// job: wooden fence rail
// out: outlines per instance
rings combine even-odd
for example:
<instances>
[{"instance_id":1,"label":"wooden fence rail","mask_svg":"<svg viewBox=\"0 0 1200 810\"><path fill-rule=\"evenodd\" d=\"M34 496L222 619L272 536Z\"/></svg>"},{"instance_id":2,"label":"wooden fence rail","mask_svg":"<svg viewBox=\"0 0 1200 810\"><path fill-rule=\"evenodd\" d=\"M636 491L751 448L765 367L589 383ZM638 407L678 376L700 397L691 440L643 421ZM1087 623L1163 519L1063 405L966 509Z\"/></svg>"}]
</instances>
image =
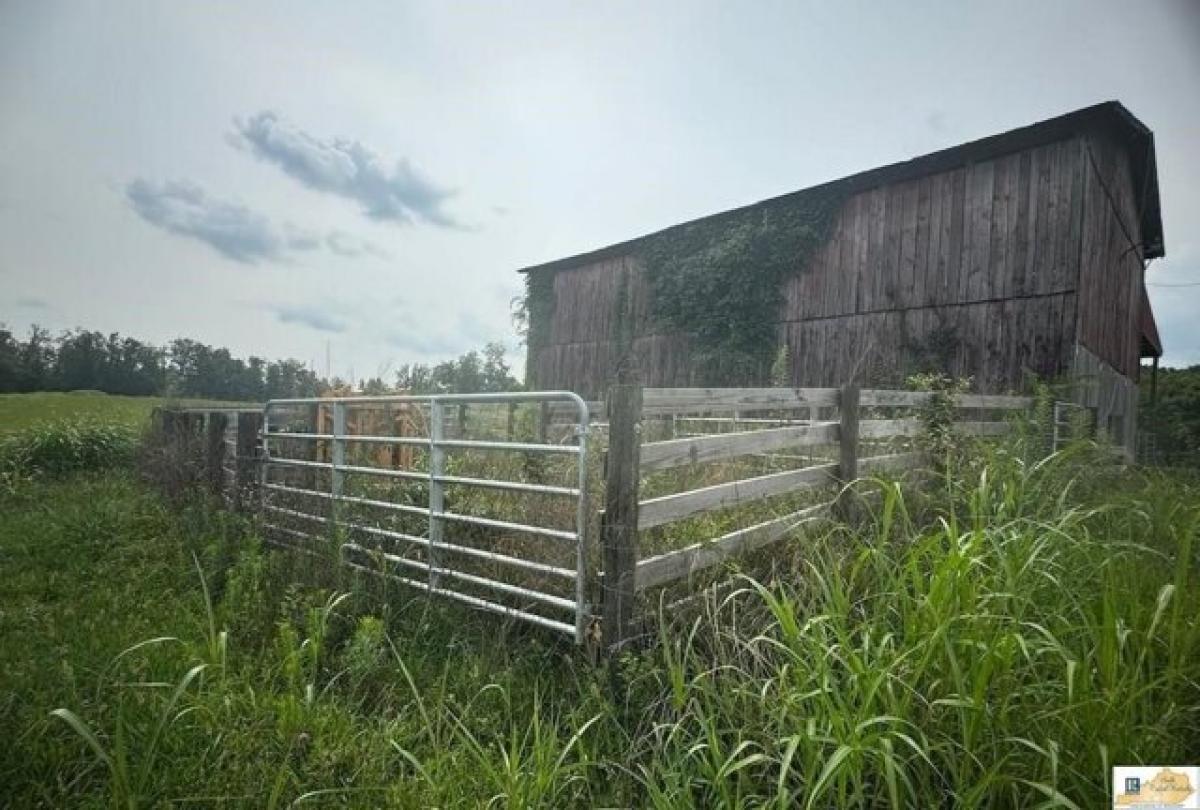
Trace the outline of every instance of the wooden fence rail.
<instances>
[{"instance_id":1,"label":"wooden fence rail","mask_svg":"<svg viewBox=\"0 0 1200 810\"><path fill-rule=\"evenodd\" d=\"M924 421L910 411L930 405L933 393L858 388L774 389L642 389L627 381L611 388L605 400L610 441L606 461L607 491L601 525L603 560L603 643L610 650L619 649L633 637L635 599L650 589L684 580L736 557L763 549L832 514L845 518L850 514L847 492L836 488L865 475L902 472L924 464L922 454L911 447L860 457L866 443L876 448L890 440L910 440L923 432ZM688 546L639 559L639 534L681 520L805 490L817 491L826 487L829 496L816 504ZM782 457L810 462L801 468L768 473L646 499L640 496L641 476L681 467L729 461L746 456L768 456L792 448L806 448L812 455ZM1013 428L1004 415L1031 409L1032 398L972 394L955 396L954 407L973 416L956 424L965 435L1001 436ZM692 425L734 426L735 431L643 442L644 420L668 418L672 429L684 421ZM822 411L835 413L835 419L817 419ZM888 410L908 410L884 419Z\"/></svg>"},{"instance_id":2,"label":"wooden fence rail","mask_svg":"<svg viewBox=\"0 0 1200 810\"><path fill-rule=\"evenodd\" d=\"M862 476L900 472L920 467L925 461L912 440L924 432L923 414L913 412L931 404L933 393L857 388L644 389L624 377L608 391L603 402L589 403L591 419L607 426L606 487L601 516L601 574L589 582L600 598L597 623L603 648L616 650L634 638L639 601L652 589L683 581L740 556L769 547L828 517L850 518L855 511L846 485ZM204 449L200 479L224 495L235 510L258 511L258 474L263 412L255 408L224 411L160 411L156 419L166 437L183 449ZM803 492L813 493L809 503L788 501L781 514L685 547L641 558L638 550L644 534L673 523ZM970 394L955 397L954 405L963 417L956 425L964 435L989 437L1006 435L1014 426L1008 416L1032 408L1031 398ZM736 463L724 468L745 477L648 498L641 495L642 477L693 466L732 462L747 458L767 459L769 471ZM558 405L544 405L535 413L531 428L544 440L559 414ZM295 460L297 481L312 473L320 447L312 445L310 461ZM515 434L516 410L510 407L498 415L496 429ZM318 410L311 407L302 420L310 432L322 432ZM462 427L469 415L461 408L448 415L450 428ZM679 439L678 426L686 422L692 435Z\"/></svg>"}]
</instances>

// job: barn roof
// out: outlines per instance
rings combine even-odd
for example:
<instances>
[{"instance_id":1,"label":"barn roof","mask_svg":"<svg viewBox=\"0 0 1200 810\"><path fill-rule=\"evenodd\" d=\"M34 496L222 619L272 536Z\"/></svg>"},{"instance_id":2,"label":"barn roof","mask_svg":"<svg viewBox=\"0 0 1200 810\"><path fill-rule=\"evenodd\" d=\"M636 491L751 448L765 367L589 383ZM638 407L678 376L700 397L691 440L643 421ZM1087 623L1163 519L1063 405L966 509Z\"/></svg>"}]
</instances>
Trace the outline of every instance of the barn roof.
<instances>
[{"instance_id":1,"label":"barn roof","mask_svg":"<svg viewBox=\"0 0 1200 810\"><path fill-rule=\"evenodd\" d=\"M628 255L634 248L661 235L698 222L713 223L745 211L807 196L826 193L840 187L845 192L854 193L939 172L1065 139L1084 132L1100 130L1109 134L1130 151L1135 194L1143 201L1141 220L1143 258L1156 258L1164 255L1162 226L1153 133L1118 101L1108 101L1023 127L790 193L673 226L629 240L550 262L524 267L518 272L553 271L562 270L606 259Z\"/></svg>"}]
</instances>

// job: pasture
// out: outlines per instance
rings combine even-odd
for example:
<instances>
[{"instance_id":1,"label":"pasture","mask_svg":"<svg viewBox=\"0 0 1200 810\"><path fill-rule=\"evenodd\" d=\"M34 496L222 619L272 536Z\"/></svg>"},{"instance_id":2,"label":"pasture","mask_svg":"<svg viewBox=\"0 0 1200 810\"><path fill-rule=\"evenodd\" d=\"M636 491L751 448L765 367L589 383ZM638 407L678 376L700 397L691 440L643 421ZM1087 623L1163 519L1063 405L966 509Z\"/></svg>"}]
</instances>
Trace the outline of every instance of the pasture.
<instances>
[{"instance_id":1,"label":"pasture","mask_svg":"<svg viewBox=\"0 0 1200 810\"><path fill-rule=\"evenodd\" d=\"M154 408L164 404L197 407L235 404L206 400L184 400L156 397L139 397L112 395L97 391L76 391L72 392L51 392L0 394L0 433L16 432L37 424L62 420L84 419L139 427L145 424Z\"/></svg>"},{"instance_id":2,"label":"pasture","mask_svg":"<svg viewBox=\"0 0 1200 810\"><path fill-rule=\"evenodd\" d=\"M1185 472L1167 474L1115 466L1106 449L1080 442L1035 462L1015 440L970 448L920 493L879 477L861 485L877 494L863 519L783 542L770 567L747 566L729 589L687 613L658 616L655 643L599 668L570 645L534 628L466 610L305 556L264 551L253 526L199 496L169 503L125 468L20 476L0 491L0 726L0 785L12 806L423 807L1096 807L1107 803L1111 764L1193 762L1200 753L1200 543L1200 482Z\"/></svg>"}]
</instances>

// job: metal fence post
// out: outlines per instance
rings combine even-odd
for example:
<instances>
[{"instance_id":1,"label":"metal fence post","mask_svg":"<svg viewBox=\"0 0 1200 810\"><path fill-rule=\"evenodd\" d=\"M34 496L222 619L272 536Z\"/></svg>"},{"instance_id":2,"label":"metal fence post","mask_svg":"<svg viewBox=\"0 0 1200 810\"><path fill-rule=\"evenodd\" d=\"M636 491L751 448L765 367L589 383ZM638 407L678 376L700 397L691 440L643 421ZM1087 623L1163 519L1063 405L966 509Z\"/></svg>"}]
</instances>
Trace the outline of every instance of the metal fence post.
<instances>
[{"instance_id":1,"label":"metal fence post","mask_svg":"<svg viewBox=\"0 0 1200 810\"><path fill-rule=\"evenodd\" d=\"M637 557L642 389L636 382L619 381L610 388L608 397L609 443L606 465L606 485L604 517L601 529L604 567L602 644L610 651L616 652L632 637L632 631Z\"/></svg>"},{"instance_id":2,"label":"metal fence post","mask_svg":"<svg viewBox=\"0 0 1200 810\"><path fill-rule=\"evenodd\" d=\"M214 495L220 496L223 483L223 471L225 452L225 433L228 421L228 414L217 411L210 411L207 416L206 452L205 457L207 483Z\"/></svg>"},{"instance_id":3,"label":"metal fence post","mask_svg":"<svg viewBox=\"0 0 1200 810\"><path fill-rule=\"evenodd\" d=\"M443 520L441 516L444 510L444 489L441 477L445 475L445 450L440 443L443 439L445 417L443 403L438 398L430 399L429 442L429 515L428 536L430 543L428 548L429 570L428 582L431 589L439 584L438 569L440 562L440 555L438 547L443 541Z\"/></svg>"},{"instance_id":4,"label":"metal fence post","mask_svg":"<svg viewBox=\"0 0 1200 810\"><path fill-rule=\"evenodd\" d=\"M844 488L858 478L858 460L860 389L855 383L841 387L839 399L840 420L839 433L839 480ZM835 513L843 520L849 520L851 516L849 492L842 490L835 504Z\"/></svg>"},{"instance_id":5,"label":"metal fence post","mask_svg":"<svg viewBox=\"0 0 1200 810\"><path fill-rule=\"evenodd\" d=\"M345 465L346 436L346 405L342 402L334 402L332 406L331 475L330 526L336 534L340 510L340 500L343 494L344 480L344 473L340 468Z\"/></svg>"}]
</instances>

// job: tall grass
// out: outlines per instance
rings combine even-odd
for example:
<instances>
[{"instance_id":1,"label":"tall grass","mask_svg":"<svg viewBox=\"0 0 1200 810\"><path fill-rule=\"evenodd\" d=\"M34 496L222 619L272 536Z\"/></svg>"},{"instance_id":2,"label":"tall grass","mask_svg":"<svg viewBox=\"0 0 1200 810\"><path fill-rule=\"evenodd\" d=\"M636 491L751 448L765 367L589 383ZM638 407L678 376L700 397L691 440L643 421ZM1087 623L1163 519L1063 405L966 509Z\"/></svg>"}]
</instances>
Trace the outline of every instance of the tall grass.
<instances>
[{"instance_id":1,"label":"tall grass","mask_svg":"<svg viewBox=\"0 0 1200 810\"><path fill-rule=\"evenodd\" d=\"M1105 805L1112 764L1193 762L1200 753L1199 485L1195 479L1119 469L1083 444L1045 459L1015 442L949 461L924 492L871 480L863 522L790 543L789 557L685 614L663 609L654 645L621 658L608 674L534 630L327 571L298 556L261 555L245 527L193 507L171 515L129 483L42 484L53 512L22 498L0 525L0 549L21 551L18 583L0 583L13 610L51 612L54 632L0 617L5 687L27 699L7 717L17 732L0 762L16 802L148 806L187 801L250 806L463 807L1095 807ZM100 572L74 565L75 605L64 582L55 601L38 609L39 580L67 548L98 555ZM108 523L80 532L77 520L99 501L114 504ZM137 573L109 596L90 578L127 569ZM75 675L55 670L53 649L62 649ZM157 557L130 561L152 536Z\"/></svg>"},{"instance_id":2,"label":"tall grass","mask_svg":"<svg viewBox=\"0 0 1200 810\"><path fill-rule=\"evenodd\" d=\"M139 432L135 427L124 423L78 418L39 423L18 432L0 435L0 474L8 480L45 476L61 476L73 473L129 467L138 448Z\"/></svg>"}]
</instances>

